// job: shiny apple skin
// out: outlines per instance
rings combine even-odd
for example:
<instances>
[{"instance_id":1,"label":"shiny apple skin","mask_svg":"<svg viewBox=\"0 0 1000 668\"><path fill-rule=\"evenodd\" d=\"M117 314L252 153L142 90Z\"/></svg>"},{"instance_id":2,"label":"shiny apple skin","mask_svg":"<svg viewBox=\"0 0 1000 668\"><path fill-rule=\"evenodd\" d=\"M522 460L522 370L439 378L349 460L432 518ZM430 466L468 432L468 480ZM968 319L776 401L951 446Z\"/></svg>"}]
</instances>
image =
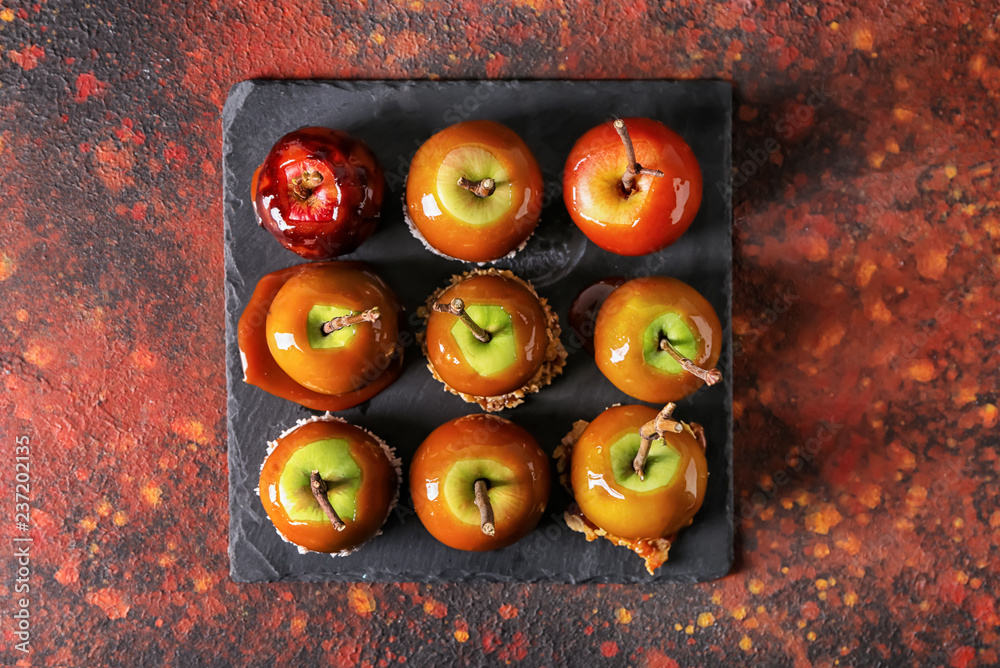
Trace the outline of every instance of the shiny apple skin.
<instances>
[{"instance_id":1,"label":"shiny apple skin","mask_svg":"<svg viewBox=\"0 0 1000 668\"><path fill-rule=\"evenodd\" d=\"M340 421L321 420L304 424L278 440L275 448L267 457L261 471L259 487L262 504L275 527L289 540L297 545L316 552L336 552L357 547L375 536L384 522L397 492L398 476L380 444L369 434L356 426ZM356 517L341 517L347 527L342 531L336 531L329 522L301 521L290 519L283 505L279 485L279 479L289 458L298 450L314 442L333 438L341 438L350 442L350 452L362 473L362 481L356 495Z\"/></svg>"},{"instance_id":2,"label":"shiny apple skin","mask_svg":"<svg viewBox=\"0 0 1000 668\"><path fill-rule=\"evenodd\" d=\"M536 229L543 205L543 179L538 163L524 141L511 129L494 121L476 120L455 124L434 135L422 145L412 159L406 185L406 206L410 220L427 242L440 252L453 258L473 262L489 262L500 258L517 249ZM471 225L456 219L443 204L437 191L437 172L446 155L456 148L467 145L478 147L492 154L504 166L512 186L512 197L506 214L488 225ZM426 198L435 201L435 207L425 207Z\"/></svg>"},{"instance_id":3,"label":"shiny apple skin","mask_svg":"<svg viewBox=\"0 0 1000 668\"><path fill-rule=\"evenodd\" d=\"M452 420L440 426L425 439L413 457L410 470L410 488L416 513L425 527L437 540L453 548L468 551L487 551L501 548L517 542L535 528L547 505L550 489L550 470L548 458L530 433L514 423L490 414L474 414ZM455 462L468 459L496 459L514 471L523 494L515 511L495 514L495 535L491 537L484 534L478 524L469 524L456 517L440 493L432 500L427 490L429 485L443 485L446 474Z\"/></svg>"},{"instance_id":4,"label":"shiny apple skin","mask_svg":"<svg viewBox=\"0 0 1000 668\"><path fill-rule=\"evenodd\" d=\"M378 222L385 189L384 175L377 159L367 145L345 132L321 127L305 127L285 135L274 145L261 165L254 173L251 185L251 199L260 225L270 232L284 247L308 260L326 260L351 252L373 234ZM324 176L322 201L307 205L301 204L290 190L290 180L298 175L304 168L317 171Z\"/></svg>"},{"instance_id":5,"label":"shiny apple skin","mask_svg":"<svg viewBox=\"0 0 1000 668\"><path fill-rule=\"evenodd\" d=\"M547 317L536 296L518 281L503 276L487 275L475 275L446 290L439 299L439 303L447 303L456 298L462 298L467 308L473 305L493 305L503 307L511 317L515 335L517 360L501 373L488 377L480 375L465 359L451 331L457 318L449 313L433 312L429 315L426 332L427 354L436 372L452 388L471 395L487 397L499 396L523 387L535 374L543 363L548 345Z\"/></svg>"},{"instance_id":6,"label":"shiny apple skin","mask_svg":"<svg viewBox=\"0 0 1000 668\"><path fill-rule=\"evenodd\" d=\"M628 433L637 433L642 425L655 418L659 411L646 406L632 405L609 408L591 422L573 447L570 478L574 497L584 515L599 527L622 538L646 539L672 536L689 524L703 503L708 478L707 463L702 446L689 431L668 435L666 442L680 453L678 472L669 484L652 491L640 492L623 487L615 480L610 457L611 445Z\"/></svg>"},{"instance_id":7,"label":"shiny apple skin","mask_svg":"<svg viewBox=\"0 0 1000 668\"><path fill-rule=\"evenodd\" d=\"M266 322L267 342L272 356L281 368L299 384L314 391L327 394L343 394L359 390L379 376L398 351L398 314L402 308L392 290L371 270L346 267L342 263L331 262L311 265L286 281L271 303ZM310 346L307 331L307 316L311 307L320 304L336 305L358 312L378 307L382 316L373 322L354 325L355 334L344 348L316 349Z\"/></svg>"},{"instance_id":8,"label":"shiny apple skin","mask_svg":"<svg viewBox=\"0 0 1000 668\"><path fill-rule=\"evenodd\" d=\"M723 341L722 326L711 304L693 288L680 280L668 277L644 277L628 281L609 295L598 313L594 337L595 359L601 372L620 390L639 400L659 404L680 400L701 388L704 382L682 370L677 373L670 373L647 364L643 356L642 341L644 330L661 312L672 311L678 313L699 339L698 355L689 357L695 364L707 369L715 367L719 359Z\"/></svg>"},{"instance_id":9,"label":"shiny apple skin","mask_svg":"<svg viewBox=\"0 0 1000 668\"><path fill-rule=\"evenodd\" d=\"M625 118L625 123L635 149L637 162L644 168L661 170L665 176L639 175L636 180L637 190L626 198L620 183L627 164L624 144L610 121L589 130L574 145L566 161L563 179L565 205L575 223L587 237L601 248L620 255L635 256L656 252L672 244L688 229L700 207L703 186L701 170L694 153L682 137L659 122L646 118Z\"/></svg>"},{"instance_id":10,"label":"shiny apple skin","mask_svg":"<svg viewBox=\"0 0 1000 668\"><path fill-rule=\"evenodd\" d=\"M344 394L334 395L313 391L299 384L281 368L271 355L267 340L266 324L268 312L275 296L289 279L317 265L303 264L272 272L261 278L239 321L237 331L239 348L244 371L244 381L272 394L314 410L334 412L350 408L370 399L387 387L399 377L402 367L402 353L397 354L383 371L361 388ZM358 262L338 262L342 266L360 271L372 271L366 264Z\"/></svg>"}]
</instances>

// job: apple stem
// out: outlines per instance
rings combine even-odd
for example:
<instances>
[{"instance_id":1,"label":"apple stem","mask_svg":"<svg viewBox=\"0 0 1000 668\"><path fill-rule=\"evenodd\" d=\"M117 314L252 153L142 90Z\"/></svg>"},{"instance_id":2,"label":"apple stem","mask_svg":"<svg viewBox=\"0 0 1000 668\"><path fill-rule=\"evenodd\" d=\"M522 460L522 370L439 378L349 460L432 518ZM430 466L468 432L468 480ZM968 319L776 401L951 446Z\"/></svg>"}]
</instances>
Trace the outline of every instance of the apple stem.
<instances>
[{"instance_id":1,"label":"apple stem","mask_svg":"<svg viewBox=\"0 0 1000 668\"><path fill-rule=\"evenodd\" d=\"M639 434L642 440L639 450L633 461L633 468L641 480L644 480L644 468L652 443L654 439L663 439L667 433L680 433L683 429L682 424L671 418L672 413L676 406L672 401L666 405L657 415L654 419L646 423L640 427Z\"/></svg>"},{"instance_id":2,"label":"apple stem","mask_svg":"<svg viewBox=\"0 0 1000 668\"><path fill-rule=\"evenodd\" d=\"M465 310L465 305L463 300L459 298L455 298L449 304L439 303L433 303L432 308L435 312L445 313L449 313L458 317L472 332L477 340L483 343L488 343L491 339L491 334L477 324L468 314Z\"/></svg>"},{"instance_id":3,"label":"apple stem","mask_svg":"<svg viewBox=\"0 0 1000 668\"><path fill-rule=\"evenodd\" d=\"M328 490L327 484L321 477L318 470L313 470L310 476L310 485L313 494L322 509L329 519L335 530L342 531L346 528L345 524L333 508L327 496Z\"/></svg>"},{"instance_id":4,"label":"apple stem","mask_svg":"<svg viewBox=\"0 0 1000 668\"><path fill-rule=\"evenodd\" d=\"M495 535L495 530L494 513L487 494L488 487L485 479L477 479L474 485L475 497L475 503L480 510L481 524L481 529L484 534L491 537Z\"/></svg>"},{"instance_id":5,"label":"apple stem","mask_svg":"<svg viewBox=\"0 0 1000 668\"><path fill-rule=\"evenodd\" d=\"M709 387L723 380L720 370L714 368L707 370L695 365L691 360L684 357L670 344L668 339L664 337L660 341L659 347L670 354L674 360L678 362L684 370L704 381Z\"/></svg>"},{"instance_id":6,"label":"apple stem","mask_svg":"<svg viewBox=\"0 0 1000 668\"><path fill-rule=\"evenodd\" d=\"M322 334L328 335L345 327L365 322L374 322L380 318L380 311L378 307L374 307L370 309L359 313L346 316L342 316L336 317L322 324Z\"/></svg>"},{"instance_id":7,"label":"apple stem","mask_svg":"<svg viewBox=\"0 0 1000 668\"><path fill-rule=\"evenodd\" d=\"M493 194L496 185L494 179L487 177L479 181L473 181L461 176L457 183L461 187L471 192L479 198L486 198Z\"/></svg>"},{"instance_id":8,"label":"apple stem","mask_svg":"<svg viewBox=\"0 0 1000 668\"><path fill-rule=\"evenodd\" d=\"M323 177L321 173L317 171L305 171L301 174L292 180L292 189L295 196L303 201L308 200L311 196L313 192L323 181Z\"/></svg>"},{"instance_id":9,"label":"apple stem","mask_svg":"<svg viewBox=\"0 0 1000 668\"><path fill-rule=\"evenodd\" d=\"M665 175L659 170L646 169L637 163L633 144L627 130L625 122L621 119L616 119L613 124L625 147L627 160L627 166L621 180L622 187L626 195L630 195L636 189L635 182L635 177L639 174L644 174L661 177Z\"/></svg>"}]
</instances>

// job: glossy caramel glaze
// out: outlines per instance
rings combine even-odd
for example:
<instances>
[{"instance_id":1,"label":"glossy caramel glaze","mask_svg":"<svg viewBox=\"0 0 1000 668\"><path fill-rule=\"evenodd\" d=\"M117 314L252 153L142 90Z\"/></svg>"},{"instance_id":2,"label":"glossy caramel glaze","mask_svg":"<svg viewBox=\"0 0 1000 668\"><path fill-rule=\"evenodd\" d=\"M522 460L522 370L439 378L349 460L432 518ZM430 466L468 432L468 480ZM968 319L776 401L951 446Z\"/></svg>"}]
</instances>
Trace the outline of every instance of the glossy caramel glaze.
<instances>
[{"instance_id":1,"label":"glossy caramel glaze","mask_svg":"<svg viewBox=\"0 0 1000 668\"><path fill-rule=\"evenodd\" d=\"M479 120L457 123L435 134L422 145L411 162L406 185L406 213L409 221L428 244L444 255L467 261L484 262L496 260L519 248L534 232L542 210L543 181L541 171L530 149L513 130L493 121ZM461 146L474 146L487 151L503 166L510 184L510 203L505 214L487 225L470 225L456 218L441 201L437 180L439 167L450 152Z\"/></svg>"},{"instance_id":2,"label":"glossy caramel glaze","mask_svg":"<svg viewBox=\"0 0 1000 668\"><path fill-rule=\"evenodd\" d=\"M251 199L260 224L288 249L307 259L314 260L330 259L352 251L372 234L378 222L385 188L384 175L376 157L364 143L344 132L321 127L306 127L287 134L278 140L254 174L251 185ZM293 183L305 171L321 174L324 180L315 196L304 200L297 196Z\"/></svg>"},{"instance_id":3,"label":"glossy caramel glaze","mask_svg":"<svg viewBox=\"0 0 1000 668\"><path fill-rule=\"evenodd\" d=\"M458 418L441 425L426 438L415 454L410 469L410 488L415 509L422 523L437 540L456 549L475 551L493 550L512 544L534 529L546 507L550 489L550 469L548 458L531 434L516 424L494 415L475 414ZM445 477L455 461L471 459L495 459L514 472L519 490L517 503L502 512L495 508L495 537L484 535L479 525L461 521L451 510L440 492Z\"/></svg>"},{"instance_id":4,"label":"glossy caramel glaze","mask_svg":"<svg viewBox=\"0 0 1000 668\"><path fill-rule=\"evenodd\" d=\"M300 385L280 367L271 354L268 344L266 326L268 312L276 295L289 279L320 265L306 264L291 267L267 274L259 282L239 321L238 330L238 341L244 372L244 380L270 393L314 410L327 411L340 411L357 405L373 397L398 378L402 367L402 351L398 352L388 363L386 367L369 382L358 389L340 394L329 394L317 392ZM368 273L372 271L362 262L337 262L345 269L352 269Z\"/></svg>"},{"instance_id":5,"label":"glossy caramel glaze","mask_svg":"<svg viewBox=\"0 0 1000 668\"><path fill-rule=\"evenodd\" d=\"M643 277L627 282L609 295L598 314L594 334L595 359L602 373L620 390L639 400L659 404L678 400L693 393L704 385L703 381L681 369L673 373L647 365L643 352L643 335L648 325L664 312L676 312L698 339L698 354L689 358L697 365L706 369L714 368L720 357L723 336L721 324L711 304L693 288L680 280L668 277Z\"/></svg>"},{"instance_id":6,"label":"glossy caramel glaze","mask_svg":"<svg viewBox=\"0 0 1000 668\"><path fill-rule=\"evenodd\" d=\"M371 383L382 374L398 351L398 316L401 306L393 292L372 270L346 267L341 263L330 262L311 265L286 281L271 303L265 325L268 345L272 356L281 368L299 384L314 391L327 394L342 394L356 391ZM347 344L339 348L313 348L310 343L307 316L314 305L337 306L356 313L378 307L381 316L375 321L351 325L355 332Z\"/></svg>"},{"instance_id":7,"label":"glossy caramel glaze","mask_svg":"<svg viewBox=\"0 0 1000 668\"><path fill-rule=\"evenodd\" d=\"M563 194L566 207L577 226L598 246L617 254L633 256L655 252L675 242L692 223L700 206L703 186L700 167L694 153L682 137L659 122L646 118L626 118L625 122L634 147L637 162L644 168L663 171L663 176L639 175L636 180L636 190L627 196L620 185L627 163L625 148L611 121L595 127L583 135L572 148L565 164Z\"/></svg>"},{"instance_id":8,"label":"glossy caramel glaze","mask_svg":"<svg viewBox=\"0 0 1000 668\"><path fill-rule=\"evenodd\" d=\"M480 375L466 360L451 332L457 317L448 313L431 312L427 321L426 345L429 361L444 382L458 391L485 397L499 396L522 387L534 376L545 360L549 339L546 315L535 294L518 280L504 276L479 274L474 275L444 291L439 298L440 303L447 303L456 298L461 298L467 307L475 305L488 305L501 306L511 318L515 337L516 360L504 370L491 376Z\"/></svg>"},{"instance_id":9,"label":"glossy caramel glaze","mask_svg":"<svg viewBox=\"0 0 1000 668\"><path fill-rule=\"evenodd\" d=\"M306 549L318 552L337 552L356 548L376 535L386 518L396 495L399 483L397 473L380 443L369 433L351 424L337 420L322 420L306 423L278 439L276 447L270 452L261 470L259 489L261 502L275 527L287 540ZM287 461L297 450L314 442L327 439L346 439L350 445L350 454L361 471L361 483L357 492L354 517L341 517L347 527L338 532L328 521L299 521L290 519L283 504L279 482Z\"/></svg>"},{"instance_id":10,"label":"glossy caramel glaze","mask_svg":"<svg viewBox=\"0 0 1000 668\"><path fill-rule=\"evenodd\" d=\"M666 437L666 443L680 454L676 474L668 484L652 491L640 492L624 487L617 482L612 472L611 445L629 433L638 433L641 426L656 417L658 411L645 405L611 407L591 422L573 447L570 478L573 494L583 514L597 526L613 535L628 539L651 539L670 536L689 524L702 505L708 476L707 465L702 444L690 429Z\"/></svg>"}]
</instances>

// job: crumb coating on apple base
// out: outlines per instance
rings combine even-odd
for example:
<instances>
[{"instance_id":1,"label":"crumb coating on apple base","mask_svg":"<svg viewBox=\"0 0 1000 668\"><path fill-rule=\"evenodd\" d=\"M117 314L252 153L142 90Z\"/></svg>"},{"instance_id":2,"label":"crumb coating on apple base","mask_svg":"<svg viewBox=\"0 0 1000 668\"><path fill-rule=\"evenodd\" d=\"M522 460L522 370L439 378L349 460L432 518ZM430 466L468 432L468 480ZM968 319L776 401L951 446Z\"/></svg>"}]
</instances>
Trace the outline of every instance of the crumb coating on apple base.
<instances>
[{"instance_id":1,"label":"crumb coating on apple base","mask_svg":"<svg viewBox=\"0 0 1000 668\"><path fill-rule=\"evenodd\" d=\"M394 495L382 523L383 527L398 503L402 481L402 462L395 452L395 448L389 446L380 438L369 430L349 422L342 418L327 412L322 415L314 416L296 421L295 425L285 430L274 441L268 441L266 456L261 465L262 471L267 458L277 446L279 440L290 434L303 425L315 422L341 422L360 429L376 441L382 449L395 472L397 482ZM350 555L378 536L382 534L381 527L369 540L350 549L332 553L320 552L334 558ZM272 523L272 527L283 541L294 545L300 554L314 552L292 542ZM260 492L259 487L254 490L259 498Z\"/></svg>"},{"instance_id":2,"label":"crumb coating on apple base","mask_svg":"<svg viewBox=\"0 0 1000 668\"><path fill-rule=\"evenodd\" d=\"M545 298L540 296L531 284L507 270L489 269L475 269L460 275L453 275L448 284L436 290L417 311L417 315L424 320L424 329L417 335L423 354L428 360L427 366L433 377L444 385L446 391L458 396L468 403L475 403L488 412L496 412L520 405L527 394L535 393L551 383L553 379L562 373L566 363L567 353L560 340L561 329L558 316L550 306ZM538 301L546 317L546 329L549 339L544 360L535 375L521 388L502 395L489 397L474 395L458 391L447 384L437 372L429 360L426 339L426 326L433 304L439 301L445 291L470 277L479 275L491 275L512 279L527 288Z\"/></svg>"}]
</instances>

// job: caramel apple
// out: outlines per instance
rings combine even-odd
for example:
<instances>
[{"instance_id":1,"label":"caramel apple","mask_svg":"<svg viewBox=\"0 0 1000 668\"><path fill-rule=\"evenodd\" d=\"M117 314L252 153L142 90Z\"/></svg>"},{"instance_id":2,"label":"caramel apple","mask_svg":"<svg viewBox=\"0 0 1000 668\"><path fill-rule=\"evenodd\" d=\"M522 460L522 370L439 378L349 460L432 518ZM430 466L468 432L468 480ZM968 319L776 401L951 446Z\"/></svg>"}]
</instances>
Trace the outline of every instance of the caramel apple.
<instances>
[{"instance_id":1,"label":"caramel apple","mask_svg":"<svg viewBox=\"0 0 1000 668\"><path fill-rule=\"evenodd\" d=\"M321 127L306 127L287 134L277 141L254 174L251 185L251 200L260 225L270 232L284 247L309 260L326 260L351 252L372 234L379 219L385 184L382 170L376 158L366 144L344 132Z\"/></svg>"},{"instance_id":2,"label":"caramel apple","mask_svg":"<svg viewBox=\"0 0 1000 668\"><path fill-rule=\"evenodd\" d=\"M595 359L601 371L618 389L639 400L659 404L682 399L706 384L711 385L721 381L721 373L715 368L720 356L723 338L721 323L709 302L692 287L677 279L666 277L644 277L628 281L612 292L603 303L597 317L594 334Z\"/></svg>"},{"instance_id":3,"label":"caramel apple","mask_svg":"<svg viewBox=\"0 0 1000 668\"><path fill-rule=\"evenodd\" d=\"M268 454L262 466L258 493L265 510L281 538L298 546L300 552L314 551L339 556L349 554L378 534L397 500L401 476L401 465L393 450L371 433L329 414L300 421L269 444Z\"/></svg>"},{"instance_id":4,"label":"caramel apple","mask_svg":"<svg viewBox=\"0 0 1000 668\"><path fill-rule=\"evenodd\" d=\"M416 513L427 530L439 541L453 548L470 551L494 550L514 543L534 529L546 507L550 489L550 472L548 459L535 440L526 430L500 417L487 414L475 414L449 421L432 432L415 452L410 472L410 487Z\"/></svg>"},{"instance_id":5,"label":"caramel apple","mask_svg":"<svg viewBox=\"0 0 1000 668\"><path fill-rule=\"evenodd\" d=\"M316 410L337 411L352 407L374 396L397 378L402 366L402 350L398 343L398 323L402 307L392 290L365 264L354 262L328 262L301 265L274 272L261 279L239 322L238 339L244 370L244 380L271 393Z\"/></svg>"},{"instance_id":6,"label":"caramel apple","mask_svg":"<svg viewBox=\"0 0 1000 668\"><path fill-rule=\"evenodd\" d=\"M492 121L478 120L458 123L435 134L422 145L412 159L406 185L405 216L413 234L434 252L445 257L478 263L489 262L514 253L522 247L534 231L541 213L543 183L540 169L533 155L521 138L508 127Z\"/></svg>"},{"instance_id":7,"label":"caramel apple","mask_svg":"<svg viewBox=\"0 0 1000 668\"><path fill-rule=\"evenodd\" d=\"M586 535L588 542L600 537L633 550L643 558L648 572L652 574L667 559L671 543L678 532L690 524L703 503L708 477L704 432L700 425L681 422L673 417L674 404L669 404L661 411L641 405L611 407L591 422L578 421L555 453L560 471L575 499L575 504L563 515L569 527Z\"/></svg>"},{"instance_id":8,"label":"caramel apple","mask_svg":"<svg viewBox=\"0 0 1000 668\"><path fill-rule=\"evenodd\" d=\"M656 252L675 242L692 223L700 207L703 186L701 171L694 153L682 137L659 122L646 118L629 118L606 122L588 131L574 145L567 159L563 179L565 205L576 225L598 246L616 254L633 256Z\"/></svg>"},{"instance_id":9,"label":"caramel apple","mask_svg":"<svg viewBox=\"0 0 1000 668\"><path fill-rule=\"evenodd\" d=\"M475 270L453 278L449 285L432 293L420 313L426 320L426 330L419 336L432 374L445 385L446 390L489 411L511 408L523 402L525 394L538 391L562 372L567 355L559 339L560 329L558 318L545 299L540 297L529 283L505 270Z\"/></svg>"}]
</instances>

